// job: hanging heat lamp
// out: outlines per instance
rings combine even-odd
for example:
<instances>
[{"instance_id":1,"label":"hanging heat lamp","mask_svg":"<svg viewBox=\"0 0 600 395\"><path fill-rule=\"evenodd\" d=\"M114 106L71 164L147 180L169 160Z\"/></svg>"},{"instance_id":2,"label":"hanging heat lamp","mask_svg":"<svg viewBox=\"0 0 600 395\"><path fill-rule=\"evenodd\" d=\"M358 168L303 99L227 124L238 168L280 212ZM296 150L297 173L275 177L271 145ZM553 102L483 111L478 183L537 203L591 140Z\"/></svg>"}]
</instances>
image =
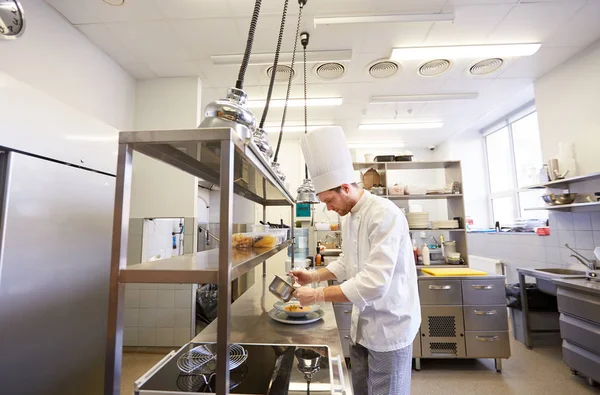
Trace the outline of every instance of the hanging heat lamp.
<instances>
[{"instance_id":1,"label":"hanging heat lamp","mask_svg":"<svg viewBox=\"0 0 600 395\"><path fill-rule=\"evenodd\" d=\"M301 186L297 190L297 195L296 202L300 204L319 204L320 202L317 196L312 180L309 178L307 165L305 163L305 178ZM306 49L309 42L309 35L307 32L303 32L300 36L304 57L303 67L304 67L303 73L304 79L303 83L304 89L304 119L305 135L308 130L307 97L307 64Z\"/></svg>"},{"instance_id":2,"label":"hanging heat lamp","mask_svg":"<svg viewBox=\"0 0 600 395\"><path fill-rule=\"evenodd\" d=\"M289 0L285 0L282 15L280 27L271 75L265 105L258 128L253 133L253 141L265 158L270 163L273 156L274 152L268 141L268 135L264 128L264 126L270 106L270 103L275 82L277 68L282 44L286 21L287 12ZM305 4L307 0L300 0Z\"/></svg>"},{"instance_id":3,"label":"hanging heat lamp","mask_svg":"<svg viewBox=\"0 0 600 395\"><path fill-rule=\"evenodd\" d=\"M288 103L291 89L291 85L294 74L292 71L289 76L287 89L280 130L276 149L271 167L283 183L286 177L282 171L278 162L278 156L281 145L283 132L287 114ZM290 68L294 70L296 54L302 16L302 12L308 0L298 0L299 6L299 11L292 57Z\"/></svg>"},{"instance_id":4,"label":"hanging heat lamp","mask_svg":"<svg viewBox=\"0 0 600 395\"><path fill-rule=\"evenodd\" d=\"M235 87L229 88L227 94L226 98L209 103L205 110L205 118L199 126L201 128L220 127L233 128L238 135L244 142L249 143L256 128L256 119L253 113L246 107L247 95L243 89L244 80L250 57L262 1L263 0L256 0L250 25L246 47L241 66L239 72Z\"/></svg>"}]
</instances>

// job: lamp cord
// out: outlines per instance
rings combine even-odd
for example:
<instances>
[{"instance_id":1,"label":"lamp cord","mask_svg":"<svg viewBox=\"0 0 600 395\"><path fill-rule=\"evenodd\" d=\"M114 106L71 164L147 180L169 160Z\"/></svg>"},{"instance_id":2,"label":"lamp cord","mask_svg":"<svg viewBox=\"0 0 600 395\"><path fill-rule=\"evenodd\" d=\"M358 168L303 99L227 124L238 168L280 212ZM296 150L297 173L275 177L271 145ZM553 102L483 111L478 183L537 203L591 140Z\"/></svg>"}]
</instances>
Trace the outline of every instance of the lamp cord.
<instances>
[{"instance_id":1,"label":"lamp cord","mask_svg":"<svg viewBox=\"0 0 600 395\"><path fill-rule=\"evenodd\" d=\"M238 78L236 82L236 89L243 89L244 80L250 57L254 40L254 37L261 8L262 0L256 0L251 21L247 40L246 47L241 66L239 71Z\"/></svg>"}]
</instances>

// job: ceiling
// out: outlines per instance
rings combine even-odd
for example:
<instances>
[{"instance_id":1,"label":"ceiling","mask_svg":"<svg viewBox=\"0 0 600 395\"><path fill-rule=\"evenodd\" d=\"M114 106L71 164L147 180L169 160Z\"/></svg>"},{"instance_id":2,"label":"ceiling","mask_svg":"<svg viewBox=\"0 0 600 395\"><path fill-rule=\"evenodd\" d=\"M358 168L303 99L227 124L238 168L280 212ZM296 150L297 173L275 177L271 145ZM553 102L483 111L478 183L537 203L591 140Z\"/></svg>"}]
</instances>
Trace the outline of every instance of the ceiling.
<instances>
[{"instance_id":1,"label":"ceiling","mask_svg":"<svg viewBox=\"0 0 600 395\"><path fill-rule=\"evenodd\" d=\"M411 148L437 145L454 135L468 129L480 128L533 99L533 81L563 62L600 37L600 0L309 0L303 13L302 30L312 34L308 50L352 50L351 60L343 62L347 70L344 76L334 81L323 81L312 73L313 64L308 64L308 97L343 97L343 105L338 107L309 108L309 122L313 124L337 124L343 126L349 141L402 140ZM243 54L254 0L125 0L123 6L115 7L98 0L45 0L94 43L137 79L147 79L167 77L198 76L203 80L203 104L224 96L227 88L235 83L238 66L213 65L210 55ZM542 46L534 56L520 58L507 58L502 68L493 74L477 77L469 75L468 68L479 58L456 60L449 71L437 77L422 77L416 72L420 64L431 59L401 62L401 72L388 79L377 80L367 75L366 68L371 62L389 57L393 47L513 43L541 42ZM314 26L313 16L378 15L405 13L443 13L455 14L455 22L391 23ZM253 53L274 53L283 0L263 0ZM369 105L369 96L390 95L414 95L475 92L480 95L476 100L436 103ZM444 121L442 129L394 131L358 131L358 124L373 121L388 122L423 121ZM249 66L244 85L250 99L265 99L268 82L265 66ZM298 12L297 1L291 0L287 27L282 50L291 53ZM296 124L303 121L303 109L293 108L288 111L287 123ZM297 67L299 76L294 81L291 97L302 97L302 75ZM270 109L268 123L280 124L282 109ZM273 98L285 98L285 84L277 84Z\"/></svg>"}]
</instances>

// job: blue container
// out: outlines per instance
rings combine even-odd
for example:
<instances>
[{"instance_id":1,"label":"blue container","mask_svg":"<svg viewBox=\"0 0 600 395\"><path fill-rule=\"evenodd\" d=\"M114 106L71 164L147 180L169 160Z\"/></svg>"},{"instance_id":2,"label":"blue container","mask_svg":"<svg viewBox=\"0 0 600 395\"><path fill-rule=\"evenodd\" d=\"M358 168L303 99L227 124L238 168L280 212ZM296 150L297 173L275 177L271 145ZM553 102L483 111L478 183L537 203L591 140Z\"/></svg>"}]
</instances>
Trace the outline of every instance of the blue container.
<instances>
[{"instance_id":1,"label":"blue container","mask_svg":"<svg viewBox=\"0 0 600 395\"><path fill-rule=\"evenodd\" d=\"M296 204L296 217L310 217L311 215L310 208L310 204L306 203L298 203L300 204Z\"/></svg>"}]
</instances>

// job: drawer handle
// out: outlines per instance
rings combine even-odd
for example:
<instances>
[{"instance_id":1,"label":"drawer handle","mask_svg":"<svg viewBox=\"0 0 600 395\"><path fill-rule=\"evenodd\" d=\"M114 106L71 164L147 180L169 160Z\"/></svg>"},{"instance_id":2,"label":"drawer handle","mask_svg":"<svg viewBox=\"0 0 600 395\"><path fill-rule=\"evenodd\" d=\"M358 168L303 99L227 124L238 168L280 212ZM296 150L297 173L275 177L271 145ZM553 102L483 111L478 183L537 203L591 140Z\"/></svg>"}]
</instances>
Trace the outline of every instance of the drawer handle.
<instances>
[{"instance_id":1,"label":"drawer handle","mask_svg":"<svg viewBox=\"0 0 600 395\"><path fill-rule=\"evenodd\" d=\"M476 336L476 340L483 342L494 342L499 340L499 336Z\"/></svg>"},{"instance_id":2,"label":"drawer handle","mask_svg":"<svg viewBox=\"0 0 600 395\"><path fill-rule=\"evenodd\" d=\"M344 310L344 314L350 315L352 314L352 310Z\"/></svg>"},{"instance_id":3,"label":"drawer handle","mask_svg":"<svg viewBox=\"0 0 600 395\"><path fill-rule=\"evenodd\" d=\"M482 310L474 310L474 313L477 315L482 316L486 315L489 316L493 315L497 315L497 311L495 310L484 311Z\"/></svg>"},{"instance_id":4,"label":"drawer handle","mask_svg":"<svg viewBox=\"0 0 600 395\"><path fill-rule=\"evenodd\" d=\"M472 285L472 288L476 290L491 290L495 287L492 285Z\"/></svg>"},{"instance_id":5,"label":"drawer handle","mask_svg":"<svg viewBox=\"0 0 600 395\"><path fill-rule=\"evenodd\" d=\"M429 285L429 289L432 290L450 290L452 288L451 285L441 285L443 286L435 285Z\"/></svg>"},{"instance_id":6,"label":"drawer handle","mask_svg":"<svg viewBox=\"0 0 600 395\"><path fill-rule=\"evenodd\" d=\"M350 336L348 335L344 335L344 339L350 340Z\"/></svg>"}]
</instances>

